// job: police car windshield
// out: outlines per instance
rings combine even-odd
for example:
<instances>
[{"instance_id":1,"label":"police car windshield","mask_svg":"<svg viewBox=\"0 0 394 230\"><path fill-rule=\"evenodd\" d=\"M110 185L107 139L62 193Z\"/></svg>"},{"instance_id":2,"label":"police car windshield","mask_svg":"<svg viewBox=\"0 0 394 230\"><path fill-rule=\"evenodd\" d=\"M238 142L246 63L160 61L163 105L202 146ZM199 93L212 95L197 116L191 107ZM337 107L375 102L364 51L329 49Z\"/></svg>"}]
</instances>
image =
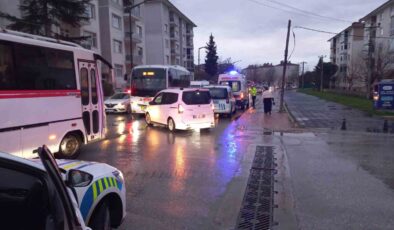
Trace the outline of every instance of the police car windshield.
<instances>
[{"instance_id":1,"label":"police car windshield","mask_svg":"<svg viewBox=\"0 0 394 230\"><path fill-rule=\"evenodd\" d=\"M226 99L227 97L227 90L224 88L210 88L209 91L212 99Z\"/></svg>"}]
</instances>

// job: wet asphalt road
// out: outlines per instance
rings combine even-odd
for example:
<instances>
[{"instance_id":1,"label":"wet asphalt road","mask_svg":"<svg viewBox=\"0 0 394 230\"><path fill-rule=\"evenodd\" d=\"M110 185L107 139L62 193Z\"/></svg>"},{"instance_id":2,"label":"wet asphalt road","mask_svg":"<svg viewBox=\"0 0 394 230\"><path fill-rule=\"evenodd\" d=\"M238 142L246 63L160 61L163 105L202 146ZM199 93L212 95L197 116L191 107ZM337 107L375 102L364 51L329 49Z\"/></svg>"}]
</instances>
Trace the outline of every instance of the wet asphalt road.
<instances>
[{"instance_id":1,"label":"wet asphalt road","mask_svg":"<svg viewBox=\"0 0 394 230\"><path fill-rule=\"evenodd\" d=\"M239 209L239 204L242 199L248 174L245 172L250 167L243 167L243 156L248 144L244 137L236 137L240 127L238 123L242 113L238 112L231 118L221 117L216 120L216 127L208 131L179 131L171 134L165 127L147 127L143 117L133 117L126 115L111 114L107 116L108 139L85 146L79 158L83 160L104 162L118 168L124 173L127 191L127 218L120 229L227 229L234 228Z\"/></svg>"}]
</instances>

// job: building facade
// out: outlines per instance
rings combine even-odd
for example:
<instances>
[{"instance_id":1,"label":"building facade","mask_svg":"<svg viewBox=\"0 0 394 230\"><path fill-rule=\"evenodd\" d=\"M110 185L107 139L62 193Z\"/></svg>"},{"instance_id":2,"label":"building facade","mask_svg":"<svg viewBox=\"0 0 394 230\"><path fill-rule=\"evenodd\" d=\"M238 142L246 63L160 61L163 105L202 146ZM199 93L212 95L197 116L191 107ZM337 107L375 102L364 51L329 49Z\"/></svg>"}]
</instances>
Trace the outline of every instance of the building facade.
<instances>
[{"instance_id":1,"label":"building facade","mask_svg":"<svg viewBox=\"0 0 394 230\"><path fill-rule=\"evenodd\" d=\"M365 66L364 40L364 23L356 22L329 40L331 53L330 54L330 62L338 66L338 70L334 77L335 77L335 88L362 90L365 88L362 79Z\"/></svg>"},{"instance_id":2,"label":"building facade","mask_svg":"<svg viewBox=\"0 0 394 230\"><path fill-rule=\"evenodd\" d=\"M385 78L394 78L394 0L390 0L360 19L361 22L365 23L364 36L364 46L367 47L368 60L371 67L371 81L378 81Z\"/></svg>"},{"instance_id":3,"label":"building facade","mask_svg":"<svg viewBox=\"0 0 394 230\"><path fill-rule=\"evenodd\" d=\"M81 41L81 45L86 48L93 50L99 53L107 60L111 63L114 69L114 76L111 77L109 70L103 69L103 79L112 84L115 89L123 89L127 84L124 75L131 72L132 67L143 64L182 65L190 71L194 73L194 60L193 29L196 25L174 6L170 1L166 0L145 1L141 0L91 0L86 9L86 15L90 20L86 22L82 22L80 27L72 27L68 25L62 25L58 27L54 27L52 30L64 36L75 37L83 37L86 39ZM19 7L22 0L2 0L0 3L0 10L17 17L22 16ZM11 23L7 20L0 17L0 26L5 28Z\"/></svg>"},{"instance_id":4,"label":"building facade","mask_svg":"<svg viewBox=\"0 0 394 230\"><path fill-rule=\"evenodd\" d=\"M146 59L146 64L178 65L183 66L193 73L194 71L194 57L193 28L197 26L187 17L175 7L172 3L167 0L158 0L144 3L145 15L149 15L149 17L145 17L144 21L146 29L145 33Z\"/></svg>"}]
</instances>

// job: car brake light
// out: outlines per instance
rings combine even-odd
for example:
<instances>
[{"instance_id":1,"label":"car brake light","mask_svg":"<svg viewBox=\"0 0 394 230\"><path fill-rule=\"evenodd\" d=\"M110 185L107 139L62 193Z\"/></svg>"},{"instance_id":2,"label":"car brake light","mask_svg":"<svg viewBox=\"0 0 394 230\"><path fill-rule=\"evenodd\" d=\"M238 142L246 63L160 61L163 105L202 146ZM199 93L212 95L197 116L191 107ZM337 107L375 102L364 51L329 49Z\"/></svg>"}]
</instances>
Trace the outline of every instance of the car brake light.
<instances>
[{"instance_id":1,"label":"car brake light","mask_svg":"<svg viewBox=\"0 0 394 230\"><path fill-rule=\"evenodd\" d=\"M180 114L184 112L184 109L182 105L180 103L178 106L178 113Z\"/></svg>"}]
</instances>

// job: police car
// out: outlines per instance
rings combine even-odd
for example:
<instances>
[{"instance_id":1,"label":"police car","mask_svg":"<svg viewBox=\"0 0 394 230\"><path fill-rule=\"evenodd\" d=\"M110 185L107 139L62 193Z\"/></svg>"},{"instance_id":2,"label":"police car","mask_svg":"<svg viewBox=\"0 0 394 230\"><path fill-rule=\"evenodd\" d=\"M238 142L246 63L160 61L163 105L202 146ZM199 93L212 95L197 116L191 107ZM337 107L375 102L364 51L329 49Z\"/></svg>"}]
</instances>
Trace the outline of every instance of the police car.
<instances>
[{"instance_id":1,"label":"police car","mask_svg":"<svg viewBox=\"0 0 394 230\"><path fill-rule=\"evenodd\" d=\"M41 159L28 160L0 152L0 174L2 178L0 182L0 216L2 229L82 229L86 230L91 229L95 230L116 228L121 224L126 214L125 195L125 187L122 173L114 167L101 163L72 160L55 160L49 150L44 146L36 151Z\"/></svg>"}]
</instances>

